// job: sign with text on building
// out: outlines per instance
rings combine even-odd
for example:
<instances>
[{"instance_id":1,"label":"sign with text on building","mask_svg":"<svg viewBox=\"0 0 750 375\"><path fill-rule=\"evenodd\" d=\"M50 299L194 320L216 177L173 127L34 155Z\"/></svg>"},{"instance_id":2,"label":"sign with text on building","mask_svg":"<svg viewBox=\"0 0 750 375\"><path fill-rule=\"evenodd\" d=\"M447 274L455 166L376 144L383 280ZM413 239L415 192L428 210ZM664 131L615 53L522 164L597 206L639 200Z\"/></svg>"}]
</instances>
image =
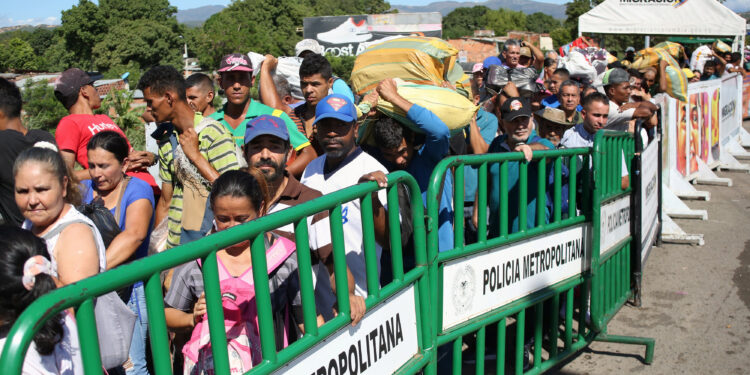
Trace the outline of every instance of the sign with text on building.
<instances>
[{"instance_id":1,"label":"sign with text on building","mask_svg":"<svg viewBox=\"0 0 750 375\"><path fill-rule=\"evenodd\" d=\"M630 223L630 195L626 195L600 207L600 245L599 254L603 254L630 235L631 226Z\"/></svg>"},{"instance_id":2,"label":"sign with text on building","mask_svg":"<svg viewBox=\"0 0 750 375\"><path fill-rule=\"evenodd\" d=\"M445 263L442 272L443 295L442 308L442 329L446 330L456 325L487 312L505 305L541 289L580 274L587 268L590 260L589 226L582 224L492 249L463 258L452 260Z\"/></svg>"},{"instance_id":3,"label":"sign with text on building","mask_svg":"<svg viewBox=\"0 0 750 375\"><path fill-rule=\"evenodd\" d=\"M356 327L347 326L348 328L333 334L275 372L277 374L325 375L390 374L395 372L418 353L418 348L415 287L412 285L392 296L367 313Z\"/></svg>"}]
</instances>

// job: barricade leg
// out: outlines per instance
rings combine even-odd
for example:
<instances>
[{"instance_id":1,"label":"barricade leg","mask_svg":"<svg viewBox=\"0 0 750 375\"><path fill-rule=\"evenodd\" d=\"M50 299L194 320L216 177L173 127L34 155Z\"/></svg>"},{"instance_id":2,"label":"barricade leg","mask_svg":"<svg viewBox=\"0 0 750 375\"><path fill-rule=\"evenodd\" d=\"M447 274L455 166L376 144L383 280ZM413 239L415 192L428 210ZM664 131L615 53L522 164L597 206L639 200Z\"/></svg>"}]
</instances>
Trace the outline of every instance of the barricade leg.
<instances>
[{"instance_id":1,"label":"barricade leg","mask_svg":"<svg viewBox=\"0 0 750 375\"><path fill-rule=\"evenodd\" d=\"M654 351L655 343L655 339L651 338L632 336L611 335L606 333L600 333L595 337L595 341L605 342L626 344L637 345L646 345L646 351L644 359L644 363L651 364L653 360Z\"/></svg>"}]
</instances>

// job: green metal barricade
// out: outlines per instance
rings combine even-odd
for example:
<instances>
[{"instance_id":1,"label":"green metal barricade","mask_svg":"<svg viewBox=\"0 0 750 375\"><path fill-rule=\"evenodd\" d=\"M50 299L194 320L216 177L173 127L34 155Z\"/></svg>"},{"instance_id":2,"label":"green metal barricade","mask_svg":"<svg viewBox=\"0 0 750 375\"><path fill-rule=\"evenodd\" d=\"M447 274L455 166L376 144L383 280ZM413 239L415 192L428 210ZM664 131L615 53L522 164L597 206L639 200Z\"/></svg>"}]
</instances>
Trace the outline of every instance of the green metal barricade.
<instances>
[{"instance_id":1,"label":"green metal barricade","mask_svg":"<svg viewBox=\"0 0 750 375\"><path fill-rule=\"evenodd\" d=\"M451 362L453 374L472 371L478 374L489 372L503 374L507 371L530 374L541 373L587 345L591 338L586 323L588 276L586 261L591 247L586 243L590 226L585 207L579 200L590 196L588 183L579 185L578 181L587 181L588 169L590 150L585 148L534 152L532 163L524 162L522 153L505 153L451 157L444 160L433 170L427 195L428 233L428 256L433 307L430 314L435 330L433 350L445 355L446 363L430 363L427 373L433 374ZM450 169L454 169L454 247L450 250L438 253L438 212L444 177ZM464 167L469 165L478 168L478 189L475 201L478 213L477 243L466 243L464 236ZM498 205L489 209L496 210L498 228L487 228L488 178L493 167L498 179L492 182L499 190ZM518 219L518 230L514 232L509 228L515 215ZM536 215L533 227L527 225L528 215ZM509 209L514 201L519 203L517 213ZM526 209L534 196L536 208ZM488 238L489 229L497 233L496 237ZM547 192L553 200L546 206ZM494 360L494 366L488 365L487 360Z\"/></svg>"},{"instance_id":2,"label":"green metal barricade","mask_svg":"<svg viewBox=\"0 0 750 375\"><path fill-rule=\"evenodd\" d=\"M634 153L634 140L632 134L612 131L598 131L595 138L593 156L593 227L591 271L591 328L597 333L596 340L629 344L646 345L645 363L652 363L655 340L648 338L607 335L607 324L627 301L632 297L635 284L631 267L631 244L633 240L630 219L632 198L630 184L623 180L623 168L630 168Z\"/></svg>"},{"instance_id":3,"label":"green metal barricade","mask_svg":"<svg viewBox=\"0 0 750 375\"><path fill-rule=\"evenodd\" d=\"M247 373L253 374L284 373L354 373L385 368L405 374L417 373L431 360L432 331L427 316L430 304L426 264L424 214L419 188L414 178L402 171L388 175L388 207L398 207L397 184L403 184L410 193L414 227L413 238L416 268L404 271L402 257L399 210L389 209L390 249L392 255L393 281L379 288L373 219L372 193L380 189L375 182L359 184L212 235L197 241L114 269L44 295L23 312L9 332L0 360L0 374L20 374L25 354L33 337L42 323L68 308L75 308L85 373L100 375L102 371L94 313L94 298L138 281L145 282L151 348L155 374L172 374L160 272L199 258L203 259L203 272L211 342L216 343L226 342L216 256L216 250L250 239L263 362ZM304 336L286 348L277 352L274 335L263 234L292 222L295 230L305 332ZM310 255L308 241L307 217L329 210L339 314L321 327L317 327ZM357 327L351 327L342 218L342 204L358 200L361 208L367 275L368 295L366 299L367 313ZM212 345L216 374L229 374L229 363L226 345Z\"/></svg>"}]
</instances>

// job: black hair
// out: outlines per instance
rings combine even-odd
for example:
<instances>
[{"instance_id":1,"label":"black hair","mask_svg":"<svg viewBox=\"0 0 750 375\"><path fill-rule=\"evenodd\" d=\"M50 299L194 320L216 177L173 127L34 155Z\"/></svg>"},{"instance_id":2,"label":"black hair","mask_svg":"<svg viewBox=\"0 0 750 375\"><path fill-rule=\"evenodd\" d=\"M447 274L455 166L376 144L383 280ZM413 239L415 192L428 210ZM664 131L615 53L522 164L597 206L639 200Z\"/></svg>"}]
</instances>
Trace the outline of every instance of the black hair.
<instances>
[{"instance_id":1,"label":"black hair","mask_svg":"<svg viewBox=\"0 0 750 375\"><path fill-rule=\"evenodd\" d=\"M43 273L36 275L34 279L34 285L30 291L25 288L22 281L24 265L29 258L39 255L49 259L46 242L34 235L29 231L9 225L0 225L0 278L0 320L8 327L13 324L23 311L37 299L43 295L56 288L54 280L50 275ZM33 338L37 352L41 355L48 355L52 353L55 347L63 338L62 313L47 320L39 329Z\"/></svg>"},{"instance_id":2,"label":"black hair","mask_svg":"<svg viewBox=\"0 0 750 375\"><path fill-rule=\"evenodd\" d=\"M550 66L555 65L557 64L557 60L548 57L544 59L544 62L543 67L546 68Z\"/></svg>"},{"instance_id":3,"label":"black hair","mask_svg":"<svg viewBox=\"0 0 750 375\"><path fill-rule=\"evenodd\" d=\"M628 73L630 77L634 77L642 80L643 78L643 74L637 70L633 68L631 68L627 70L627 74Z\"/></svg>"},{"instance_id":4,"label":"black hair","mask_svg":"<svg viewBox=\"0 0 750 375\"><path fill-rule=\"evenodd\" d=\"M122 163L129 153L129 147L126 139L118 133L114 131L104 131L96 134L90 139L87 145L87 150L94 150L98 148L101 148L113 154L118 161Z\"/></svg>"},{"instance_id":5,"label":"black hair","mask_svg":"<svg viewBox=\"0 0 750 375\"><path fill-rule=\"evenodd\" d=\"M32 147L25 150L18 155L13 166L13 173L14 179L23 165L28 162L36 162L45 165L48 171L56 177L62 186L65 176L68 180L66 192L65 202L73 205L77 205L81 203L81 193L78 187L77 181L73 177L72 172L68 169L59 152L47 148L39 147Z\"/></svg>"},{"instance_id":6,"label":"black hair","mask_svg":"<svg viewBox=\"0 0 750 375\"><path fill-rule=\"evenodd\" d=\"M213 183L210 195L210 203L213 210L217 199L225 196L249 199L259 216L267 212L267 207L270 206L270 193L265 178L262 173L255 168L250 168L246 171L234 170L226 172L217 178Z\"/></svg>"},{"instance_id":7,"label":"black hair","mask_svg":"<svg viewBox=\"0 0 750 375\"><path fill-rule=\"evenodd\" d=\"M186 101L186 87L185 80L183 77L174 67L161 65L153 67L143 74L138 83L137 88L143 91L148 88L155 93L160 95L165 93L166 91L171 90L175 92L181 100Z\"/></svg>"},{"instance_id":8,"label":"black hair","mask_svg":"<svg viewBox=\"0 0 750 375\"><path fill-rule=\"evenodd\" d=\"M22 106L22 99L20 91L16 85L3 78L0 77L0 110L7 118L12 119L20 117Z\"/></svg>"},{"instance_id":9,"label":"black hair","mask_svg":"<svg viewBox=\"0 0 750 375\"><path fill-rule=\"evenodd\" d=\"M568 79L568 80L563 81L558 90L561 94L563 88L569 86L573 86L580 90L580 84L576 81Z\"/></svg>"},{"instance_id":10,"label":"black hair","mask_svg":"<svg viewBox=\"0 0 750 375\"><path fill-rule=\"evenodd\" d=\"M213 80L207 75L203 73L194 73L188 77L185 81L185 85L186 89L194 87L199 87L205 91L214 90L214 85Z\"/></svg>"},{"instance_id":11,"label":"black hair","mask_svg":"<svg viewBox=\"0 0 750 375\"><path fill-rule=\"evenodd\" d=\"M741 56L742 56L740 52L733 52L731 55L731 62L737 62L741 60Z\"/></svg>"},{"instance_id":12,"label":"black hair","mask_svg":"<svg viewBox=\"0 0 750 375\"><path fill-rule=\"evenodd\" d=\"M553 73L553 75L560 75L564 76L566 80L569 79L570 75L570 72L565 68L557 68Z\"/></svg>"},{"instance_id":13,"label":"black hair","mask_svg":"<svg viewBox=\"0 0 750 375\"><path fill-rule=\"evenodd\" d=\"M304 58L300 66L299 70L299 74L300 78L309 77L316 74L320 74L323 79L327 80L332 78L332 70L331 66L329 62L324 56L317 54L313 54Z\"/></svg>"},{"instance_id":14,"label":"black hair","mask_svg":"<svg viewBox=\"0 0 750 375\"><path fill-rule=\"evenodd\" d=\"M402 139L408 138L410 135L399 122L387 116L382 116L373 124L374 128L374 139L377 145L382 148L389 149L397 148L401 145Z\"/></svg>"},{"instance_id":15,"label":"black hair","mask_svg":"<svg viewBox=\"0 0 750 375\"><path fill-rule=\"evenodd\" d=\"M587 106L591 103L595 102L599 102L606 105L609 105L609 100L607 96L597 91L585 96L581 101L581 105L583 108L587 108Z\"/></svg>"},{"instance_id":16,"label":"black hair","mask_svg":"<svg viewBox=\"0 0 750 375\"><path fill-rule=\"evenodd\" d=\"M704 63L704 72L706 67L711 67L715 68L717 65L715 61L713 60L709 60Z\"/></svg>"}]
</instances>

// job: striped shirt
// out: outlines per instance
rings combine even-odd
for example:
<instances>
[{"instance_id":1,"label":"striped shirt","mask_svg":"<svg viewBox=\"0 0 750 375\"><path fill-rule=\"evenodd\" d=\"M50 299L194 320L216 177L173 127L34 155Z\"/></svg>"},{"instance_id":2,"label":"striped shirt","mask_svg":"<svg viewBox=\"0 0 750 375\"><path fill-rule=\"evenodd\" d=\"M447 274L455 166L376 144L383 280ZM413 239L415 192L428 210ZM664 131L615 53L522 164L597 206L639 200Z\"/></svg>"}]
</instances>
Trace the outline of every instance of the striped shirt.
<instances>
[{"instance_id":1,"label":"striped shirt","mask_svg":"<svg viewBox=\"0 0 750 375\"><path fill-rule=\"evenodd\" d=\"M213 168L220 174L240 167L240 163L237 157L231 134L222 126L213 120L198 133L199 143L199 150L202 156L207 159ZM175 169L174 156L171 143L166 142L159 147L159 175L163 183L173 185L173 191L168 212L168 232L166 249L179 246L180 240L183 206L183 192L184 188L182 182L178 180ZM195 114L194 124L197 125L205 119L199 114Z\"/></svg>"}]
</instances>

